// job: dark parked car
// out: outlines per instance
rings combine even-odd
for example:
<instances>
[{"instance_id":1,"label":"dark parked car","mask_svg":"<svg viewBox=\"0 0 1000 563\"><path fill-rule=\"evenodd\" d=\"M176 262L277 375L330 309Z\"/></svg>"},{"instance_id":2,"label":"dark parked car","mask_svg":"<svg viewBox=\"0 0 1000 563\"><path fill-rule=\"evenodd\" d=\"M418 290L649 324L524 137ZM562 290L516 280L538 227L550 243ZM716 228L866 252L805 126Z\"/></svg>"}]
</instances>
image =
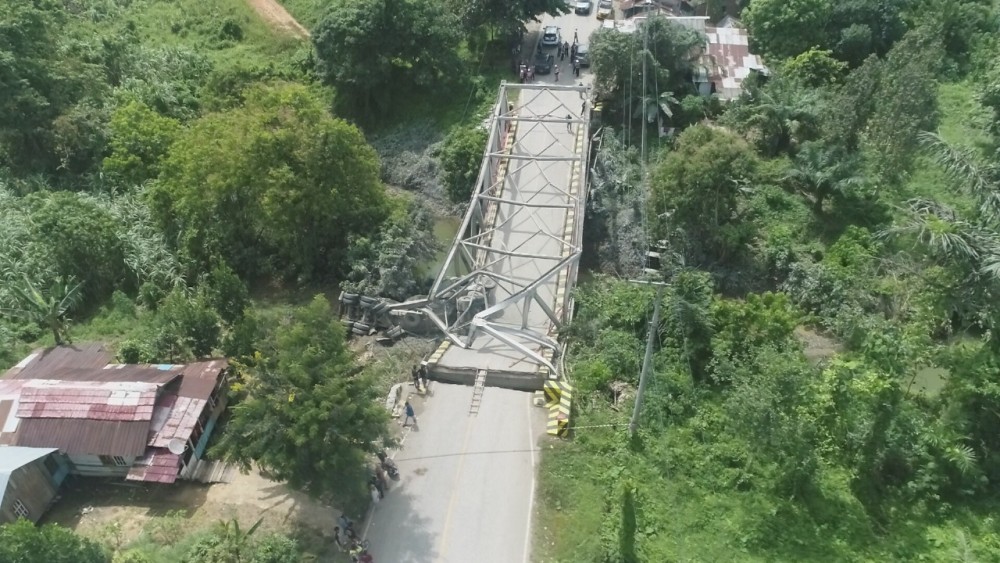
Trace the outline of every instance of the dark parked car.
<instances>
[{"instance_id":1,"label":"dark parked car","mask_svg":"<svg viewBox=\"0 0 1000 563\"><path fill-rule=\"evenodd\" d=\"M590 67L589 49L588 45L584 44L580 44L577 48L576 53L576 59L579 63L581 67Z\"/></svg>"},{"instance_id":2,"label":"dark parked car","mask_svg":"<svg viewBox=\"0 0 1000 563\"><path fill-rule=\"evenodd\" d=\"M552 70L553 57L551 54L541 53L537 53L533 62L536 75L549 74Z\"/></svg>"},{"instance_id":3,"label":"dark parked car","mask_svg":"<svg viewBox=\"0 0 1000 563\"><path fill-rule=\"evenodd\" d=\"M575 3L575 13L579 15L589 15L591 10L592 4L591 0L577 0Z\"/></svg>"}]
</instances>

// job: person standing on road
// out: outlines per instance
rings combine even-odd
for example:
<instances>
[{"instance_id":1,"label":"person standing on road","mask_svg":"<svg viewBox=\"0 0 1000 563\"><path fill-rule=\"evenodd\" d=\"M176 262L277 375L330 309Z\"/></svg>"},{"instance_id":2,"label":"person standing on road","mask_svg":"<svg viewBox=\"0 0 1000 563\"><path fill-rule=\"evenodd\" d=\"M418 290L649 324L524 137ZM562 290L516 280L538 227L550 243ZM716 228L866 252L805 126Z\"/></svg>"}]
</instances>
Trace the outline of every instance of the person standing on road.
<instances>
[{"instance_id":1,"label":"person standing on road","mask_svg":"<svg viewBox=\"0 0 1000 563\"><path fill-rule=\"evenodd\" d=\"M574 29L574 33L573 40L574 45L576 45L578 42L578 34L577 29Z\"/></svg>"},{"instance_id":2,"label":"person standing on road","mask_svg":"<svg viewBox=\"0 0 1000 563\"><path fill-rule=\"evenodd\" d=\"M579 77L580 75L580 64L579 59L574 59L573 62L573 70L574 76Z\"/></svg>"},{"instance_id":3,"label":"person standing on road","mask_svg":"<svg viewBox=\"0 0 1000 563\"><path fill-rule=\"evenodd\" d=\"M406 426L410 418L412 418L415 426L417 423L417 419L415 415L415 412L412 405L407 401L405 403L405 416L403 426Z\"/></svg>"},{"instance_id":4,"label":"person standing on road","mask_svg":"<svg viewBox=\"0 0 1000 563\"><path fill-rule=\"evenodd\" d=\"M345 551L345 546L343 541L341 537L341 531L339 526L334 528L334 542L340 552Z\"/></svg>"},{"instance_id":5,"label":"person standing on road","mask_svg":"<svg viewBox=\"0 0 1000 563\"><path fill-rule=\"evenodd\" d=\"M568 133L572 134L573 133L572 124L572 116L571 114L567 114L566 118L567 122L567 129Z\"/></svg>"},{"instance_id":6,"label":"person standing on road","mask_svg":"<svg viewBox=\"0 0 1000 563\"><path fill-rule=\"evenodd\" d=\"M559 82L560 68L558 64L554 67L555 82Z\"/></svg>"},{"instance_id":7,"label":"person standing on road","mask_svg":"<svg viewBox=\"0 0 1000 563\"><path fill-rule=\"evenodd\" d=\"M562 52L567 53L569 52L570 47L569 43L564 41L562 45Z\"/></svg>"}]
</instances>

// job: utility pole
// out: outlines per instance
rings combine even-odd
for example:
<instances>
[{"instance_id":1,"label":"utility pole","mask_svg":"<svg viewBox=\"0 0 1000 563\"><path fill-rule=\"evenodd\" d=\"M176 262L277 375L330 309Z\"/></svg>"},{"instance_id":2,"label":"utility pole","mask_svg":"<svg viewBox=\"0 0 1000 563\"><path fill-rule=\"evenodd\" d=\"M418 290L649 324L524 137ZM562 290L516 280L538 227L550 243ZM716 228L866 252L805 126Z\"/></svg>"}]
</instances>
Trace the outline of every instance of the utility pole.
<instances>
[{"instance_id":1,"label":"utility pole","mask_svg":"<svg viewBox=\"0 0 1000 563\"><path fill-rule=\"evenodd\" d=\"M651 367L654 348L654 340L658 332L662 297L667 284L661 281L629 280L631 282L658 286L655 300L653 317L648 329L647 341L633 413L629 426L629 438L634 437L642 405L643 397L646 388ZM643 186L648 188L648 180L646 152L646 143L648 123L646 118L647 88L648 28L644 21L641 30L643 34L641 105L641 143L640 158L643 174ZM660 256L659 252L650 252L647 244L647 261L653 259L657 260L657 268L646 268L644 273L659 277L658 261ZM652 6L652 0L644 0L647 14ZM644 229L648 228L644 217L643 223ZM646 191L648 198L648 189Z\"/></svg>"},{"instance_id":2,"label":"utility pole","mask_svg":"<svg viewBox=\"0 0 1000 563\"><path fill-rule=\"evenodd\" d=\"M640 282L638 283L654 284L659 286L656 294L653 317L648 329L648 334L644 358L632 418L629 425L629 432L630 438L634 436L642 406L643 396L648 381L648 377L651 367L654 348L654 339L658 332L662 297L666 284L661 282Z\"/></svg>"}]
</instances>

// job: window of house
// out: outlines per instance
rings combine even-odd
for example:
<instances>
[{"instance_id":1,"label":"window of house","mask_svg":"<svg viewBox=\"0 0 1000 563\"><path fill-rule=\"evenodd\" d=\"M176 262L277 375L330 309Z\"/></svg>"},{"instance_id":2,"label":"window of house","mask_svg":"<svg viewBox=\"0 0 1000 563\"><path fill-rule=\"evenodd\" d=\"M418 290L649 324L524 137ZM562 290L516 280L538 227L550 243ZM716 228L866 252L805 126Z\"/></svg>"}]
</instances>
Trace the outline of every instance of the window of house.
<instances>
[{"instance_id":1,"label":"window of house","mask_svg":"<svg viewBox=\"0 0 1000 563\"><path fill-rule=\"evenodd\" d=\"M16 499L13 505L13 511L16 516L20 518L30 519L28 510L24 505L20 499Z\"/></svg>"},{"instance_id":2,"label":"window of house","mask_svg":"<svg viewBox=\"0 0 1000 563\"><path fill-rule=\"evenodd\" d=\"M121 456L112 456L101 455L99 456L102 465L109 466L113 465L120 467L127 467L129 464L125 458Z\"/></svg>"}]
</instances>

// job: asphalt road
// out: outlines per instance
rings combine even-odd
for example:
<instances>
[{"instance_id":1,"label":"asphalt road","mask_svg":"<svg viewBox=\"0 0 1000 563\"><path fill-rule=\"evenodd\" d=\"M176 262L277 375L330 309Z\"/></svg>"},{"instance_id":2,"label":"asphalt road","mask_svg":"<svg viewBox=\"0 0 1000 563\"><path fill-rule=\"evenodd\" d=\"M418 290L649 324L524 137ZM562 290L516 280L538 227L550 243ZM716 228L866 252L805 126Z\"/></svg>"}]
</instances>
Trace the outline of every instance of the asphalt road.
<instances>
[{"instance_id":1,"label":"asphalt road","mask_svg":"<svg viewBox=\"0 0 1000 563\"><path fill-rule=\"evenodd\" d=\"M555 25L560 28L563 41L573 44L573 32L577 33L580 44L589 44L590 35L601 27L601 22L595 17L596 13L597 1L594 0L590 14L586 16L576 14L572 12L557 18L548 17L543 19L539 31L546 26ZM581 76L577 78L572 76L572 65L568 55L564 61L554 61L560 65L561 70L559 83L582 83L587 86L592 83L593 78L589 68L581 68ZM554 72L548 75L536 76L535 83L556 83ZM555 52L554 47L549 51Z\"/></svg>"},{"instance_id":2,"label":"asphalt road","mask_svg":"<svg viewBox=\"0 0 1000 563\"><path fill-rule=\"evenodd\" d=\"M510 563L530 561L531 518L539 440L545 431L545 409L531 406L531 393L486 387L478 416L468 415L473 388L467 386L433 383L428 399L413 401L419 422L406 436L403 447L395 457L401 475L376 507L367 532L371 553L377 563Z\"/></svg>"},{"instance_id":3,"label":"asphalt road","mask_svg":"<svg viewBox=\"0 0 1000 563\"><path fill-rule=\"evenodd\" d=\"M532 517L539 443L545 432L546 410L531 405L532 394L487 386L478 415L468 415L473 387L435 383L431 385L432 396L414 401L419 424L405 434L404 445L395 458L402 475L376 507L366 531L376 563L527 563L531 561ZM540 26L558 25L565 40L572 43L574 30L582 43L588 43L590 34L601 26L593 13L583 17L572 13L556 18L545 18ZM568 59L561 62L560 83L589 85L593 79L586 68L579 78L573 77ZM541 114L555 109L560 103L576 108L575 92L548 98L539 108ZM555 128L556 140L570 147L574 135ZM554 74L536 77L536 83L556 83Z\"/></svg>"}]
</instances>

